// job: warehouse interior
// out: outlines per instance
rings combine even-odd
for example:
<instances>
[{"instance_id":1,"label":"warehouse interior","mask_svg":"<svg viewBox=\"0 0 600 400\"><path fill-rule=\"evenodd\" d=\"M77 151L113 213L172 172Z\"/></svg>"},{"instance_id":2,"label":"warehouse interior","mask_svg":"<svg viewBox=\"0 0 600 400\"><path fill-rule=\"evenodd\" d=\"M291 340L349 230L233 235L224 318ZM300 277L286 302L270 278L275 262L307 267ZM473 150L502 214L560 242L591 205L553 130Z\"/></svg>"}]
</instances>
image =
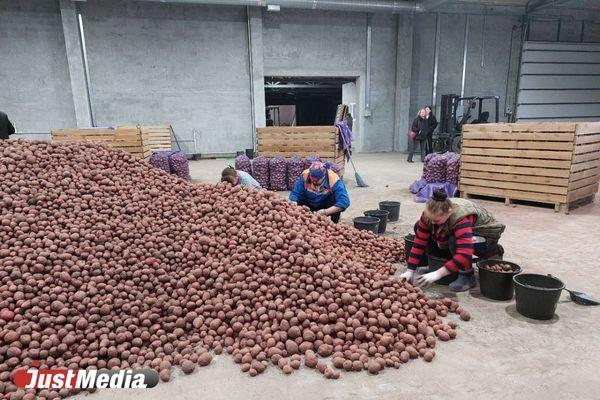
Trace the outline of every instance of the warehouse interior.
<instances>
[{"instance_id":1,"label":"warehouse interior","mask_svg":"<svg viewBox=\"0 0 600 400\"><path fill-rule=\"evenodd\" d=\"M2 0L2 48L11 56L0 59L0 76L9 86L0 99L7 114L14 116L19 133L42 133L66 127L109 126L141 122L154 123L170 122L186 152L231 153L252 145L254 127L265 126L264 112L252 112L264 108L264 77L355 77L359 93L356 147L361 152L406 151L405 131L421 104L440 106L442 93L455 93L471 96L500 95L501 122L514 118L522 40L570 43L599 43L598 5L593 1L574 1L563 5L550 3L526 14L526 0L444 2L430 12L411 13L405 2L388 12L365 12L323 9L282 8L271 12L265 7L226 6L183 2ZM585 109L579 117L598 117L598 82L592 73L583 83L588 89ZM366 68L370 58L370 104L366 105ZM86 67L82 64L81 28L85 38ZM575 106L556 104L557 112L572 112ZM555 94L551 97L569 98L571 93ZM371 32L371 46L367 49L367 32ZM195 135L198 149L192 149Z\"/></svg>"},{"instance_id":2,"label":"warehouse interior","mask_svg":"<svg viewBox=\"0 0 600 400\"><path fill-rule=\"evenodd\" d=\"M424 397L434 399L599 399L600 275L597 271L600 243L600 0L0 0L0 191L0 398L15 400L46 399L364 399ZM50 375L66 378L43 382Z\"/></svg>"}]
</instances>

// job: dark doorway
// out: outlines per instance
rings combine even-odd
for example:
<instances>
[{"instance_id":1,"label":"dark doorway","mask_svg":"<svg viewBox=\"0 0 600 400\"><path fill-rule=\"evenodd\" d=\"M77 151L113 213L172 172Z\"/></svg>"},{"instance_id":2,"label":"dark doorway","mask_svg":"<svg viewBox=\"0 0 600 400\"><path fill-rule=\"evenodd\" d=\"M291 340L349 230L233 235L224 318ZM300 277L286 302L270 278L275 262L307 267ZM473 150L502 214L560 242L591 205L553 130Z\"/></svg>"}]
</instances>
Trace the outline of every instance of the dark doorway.
<instances>
[{"instance_id":1,"label":"dark doorway","mask_svg":"<svg viewBox=\"0 0 600 400\"><path fill-rule=\"evenodd\" d=\"M290 125L303 126L330 125L334 123L337 106L342 103L342 84L350 82L354 82L354 78L276 77L265 77L265 96L267 125ZM288 115L291 109L295 109L294 119L280 117L282 113ZM295 106L293 107L281 107L283 106Z\"/></svg>"}]
</instances>

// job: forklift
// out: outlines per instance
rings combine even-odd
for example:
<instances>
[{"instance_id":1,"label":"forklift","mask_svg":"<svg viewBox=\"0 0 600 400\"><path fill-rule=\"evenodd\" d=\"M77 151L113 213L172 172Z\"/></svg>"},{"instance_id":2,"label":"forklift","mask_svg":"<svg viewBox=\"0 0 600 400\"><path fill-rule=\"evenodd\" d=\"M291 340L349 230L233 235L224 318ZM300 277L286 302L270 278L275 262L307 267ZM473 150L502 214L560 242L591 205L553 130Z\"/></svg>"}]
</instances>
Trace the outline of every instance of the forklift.
<instances>
[{"instance_id":1,"label":"forklift","mask_svg":"<svg viewBox=\"0 0 600 400\"><path fill-rule=\"evenodd\" d=\"M484 102L489 103L489 100L493 100L495 109L495 122L498 123L499 119L499 96L469 97L461 97L455 94L442 95L441 103L440 122L439 131L433 142L433 151L440 152L450 151L460 153L461 149L462 127L466 124L484 124L489 122L490 112L484 110ZM474 114L476 119L472 119Z\"/></svg>"}]
</instances>

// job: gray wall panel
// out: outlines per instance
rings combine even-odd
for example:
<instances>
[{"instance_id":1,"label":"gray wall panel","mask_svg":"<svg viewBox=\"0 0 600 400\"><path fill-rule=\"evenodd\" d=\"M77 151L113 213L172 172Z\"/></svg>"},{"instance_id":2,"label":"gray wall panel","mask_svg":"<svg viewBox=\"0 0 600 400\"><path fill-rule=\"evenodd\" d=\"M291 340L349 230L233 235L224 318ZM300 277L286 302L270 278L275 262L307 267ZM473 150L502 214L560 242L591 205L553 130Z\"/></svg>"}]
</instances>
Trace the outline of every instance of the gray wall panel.
<instances>
[{"instance_id":1,"label":"gray wall panel","mask_svg":"<svg viewBox=\"0 0 600 400\"><path fill-rule=\"evenodd\" d=\"M517 112L517 120L522 121L533 119L574 119L595 119L600 120L600 44L580 43L576 44L562 43L537 43L527 42L524 46L519 84L519 90ZM531 62L542 60L546 62ZM576 63L584 60L583 64Z\"/></svg>"},{"instance_id":2,"label":"gray wall panel","mask_svg":"<svg viewBox=\"0 0 600 400\"><path fill-rule=\"evenodd\" d=\"M555 90L521 90L519 97L519 101L523 104L543 104L560 103L564 104L577 103L592 103L597 102L600 98L600 89L572 90L563 90L557 89Z\"/></svg>"},{"instance_id":3,"label":"gray wall panel","mask_svg":"<svg viewBox=\"0 0 600 400\"><path fill-rule=\"evenodd\" d=\"M562 118L554 117L550 117L548 118L519 118L518 122L536 122L555 121L559 121L563 122L570 121L581 121L598 122L600 119L599 117L568 117Z\"/></svg>"},{"instance_id":4,"label":"gray wall panel","mask_svg":"<svg viewBox=\"0 0 600 400\"><path fill-rule=\"evenodd\" d=\"M556 62L590 63L600 63L600 51L595 52L589 51L584 52L574 51L542 51L532 50L524 52L523 62L545 62L549 63Z\"/></svg>"},{"instance_id":5,"label":"gray wall panel","mask_svg":"<svg viewBox=\"0 0 600 400\"><path fill-rule=\"evenodd\" d=\"M579 75L567 77L563 76L543 75L525 75L521 77L520 89L588 89L600 87L600 75L593 76Z\"/></svg>"},{"instance_id":6,"label":"gray wall panel","mask_svg":"<svg viewBox=\"0 0 600 400\"><path fill-rule=\"evenodd\" d=\"M543 75L589 75L600 74L600 67L596 64L582 64L560 63L524 63L520 72L524 75L530 74Z\"/></svg>"},{"instance_id":7,"label":"gray wall panel","mask_svg":"<svg viewBox=\"0 0 600 400\"><path fill-rule=\"evenodd\" d=\"M533 105L529 104L520 106L520 112L526 115L530 118L544 118L550 115L558 118L575 117L575 118L582 117L595 117L600 118L600 105L595 103L589 104L547 104Z\"/></svg>"},{"instance_id":8,"label":"gray wall panel","mask_svg":"<svg viewBox=\"0 0 600 400\"><path fill-rule=\"evenodd\" d=\"M523 45L524 50L537 50L560 51L593 51L598 52L598 45L594 43L571 43L549 42L525 42L524 47Z\"/></svg>"}]
</instances>

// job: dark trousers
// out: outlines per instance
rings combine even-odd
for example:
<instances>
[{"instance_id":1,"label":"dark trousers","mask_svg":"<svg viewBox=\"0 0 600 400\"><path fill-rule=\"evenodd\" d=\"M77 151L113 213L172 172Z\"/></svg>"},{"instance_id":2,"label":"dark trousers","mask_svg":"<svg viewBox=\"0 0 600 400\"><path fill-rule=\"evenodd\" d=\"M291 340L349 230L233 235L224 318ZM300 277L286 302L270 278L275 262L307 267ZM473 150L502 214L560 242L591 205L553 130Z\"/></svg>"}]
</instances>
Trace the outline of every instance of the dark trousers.
<instances>
[{"instance_id":1,"label":"dark trousers","mask_svg":"<svg viewBox=\"0 0 600 400\"><path fill-rule=\"evenodd\" d=\"M328 196L324 202L316 206L311 205L303 199L298 202L298 205L305 206L309 207L312 212L317 211L323 209L327 209L335 204L335 196L332 194ZM341 211L336 213L329 216L334 223L338 223L340 219L341 215Z\"/></svg>"},{"instance_id":2,"label":"dark trousers","mask_svg":"<svg viewBox=\"0 0 600 400\"><path fill-rule=\"evenodd\" d=\"M415 146L417 141L418 143L420 148L421 160L423 163L425 158L426 153L426 149L425 146L426 140L414 139L410 139L409 137L408 150L409 152L408 157L408 161L412 161L415 150Z\"/></svg>"},{"instance_id":3,"label":"dark trousers","mask_svg":"<svg viewBox=\"0 0 600 400\"><path fill-rule=\"evenodd\" d=\"M433 133L429 133L427 136L427 148L426 153L429 154L433 153L434 152L433 149L432 139Z\"/></svg>"}]
</instances>

